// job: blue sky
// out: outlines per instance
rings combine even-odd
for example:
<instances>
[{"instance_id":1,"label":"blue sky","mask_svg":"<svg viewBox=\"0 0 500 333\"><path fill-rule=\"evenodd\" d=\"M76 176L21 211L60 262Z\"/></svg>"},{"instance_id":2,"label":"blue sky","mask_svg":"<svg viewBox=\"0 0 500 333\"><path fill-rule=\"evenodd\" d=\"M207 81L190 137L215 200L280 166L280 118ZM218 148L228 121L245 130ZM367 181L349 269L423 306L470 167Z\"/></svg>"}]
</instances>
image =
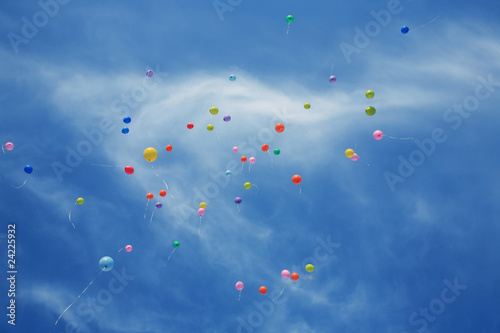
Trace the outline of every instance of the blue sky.
<instances>
[{"instance_id":1,"label":"blue sky","mask_svg":"<svg viewBox=\"0 0 500 333\"><path fill-rule=\"evenodd\" d=\"M497 135L500 118L495 111L500 101L500 45L497 2L367 1L352 3L290 1L273 4L243 0L194 2L89 2L43 0L38 3L4 3L1 7L0 143L14 142L14 150L0 153L2 225L0 231L3 276L7 277L7 225L16 224L16 326L7 323L9 281L0 282L2 310L1 332L107 332L111 333L202 332L392 332L498 332L500 328L499 209ZM116 264L111 272L103 272L55 326L55 321L100 271L98 263L103 256L111 256ZM158 149L158 160L148 163L141 155L147 146ZM280 278L283 268L300 274L297 283ZM279 156L260 151L261 144L282 150ZM130 133L122 134L123 116L131 116ZM354 163L343 154L350 147L361 159ZM208 202L201 223L197 211L200 201ZM252 166L240 162L241 155L257 158ZM376 142L371 133L381 129L387 136ZM373 105L378 112L370 118L363 109ZM286 125L283 134L273 130L278 121ZM294 174L302 175L300 187L290 181ZM164 203L149 223L156 201ZM144 215L148 191L155 195ZM35 169L28 177L22 170L27 163ZM165 186L162 179L169 185L167 197L157 195ZM245 282L240 299L234 283ZM315 263L316 272L305 272L306 263ZM127 164L136 168L132 176L123 171ZM290 13L296 19L289 27L284 18ZM364 96L369 88L376 93L371 101ZM239 212L233 200L238 196L243 199ZM207 111L214 105L220 109L216 117ZM174 240L181 244L169 259ZM249 191L242 187L246 181L256 184ZM258 293L261 285L267 286L268 296ZM338 81L332 85L327 78L333 73ZM402 35L401 26L408 25L410 33ZM130 243L133 252L118 251ZM83 205L74 206L78 197L86 199ZM226 113L233 117L229 123L221 119ZM155 73L151 79L144 75L149 68ZM394 140L388 136L415 139ZM75 229L68 220L70 210Z\"/></svg>"}]
</instances>

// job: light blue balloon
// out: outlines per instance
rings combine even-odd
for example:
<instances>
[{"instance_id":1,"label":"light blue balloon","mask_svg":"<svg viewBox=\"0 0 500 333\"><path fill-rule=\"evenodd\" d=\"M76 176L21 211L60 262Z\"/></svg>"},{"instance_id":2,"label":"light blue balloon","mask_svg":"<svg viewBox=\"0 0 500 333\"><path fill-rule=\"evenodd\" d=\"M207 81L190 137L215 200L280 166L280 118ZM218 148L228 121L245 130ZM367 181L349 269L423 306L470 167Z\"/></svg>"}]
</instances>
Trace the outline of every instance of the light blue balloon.
<instances>
[{"instance_id":1,"label":"light blue balloon","mask_svg":"<svg viewBox=\"0 0 500 333\"><path fill-rule=\"evenodd\" d=\"M107 256L100 258L99 265L100 269L106 271L110 271L114 266L114 261L111 257Z\"/></svg>"},{"instance_id":2,"label":"light blue balloon","mask_svg":"<svg viewBox=\"0 0 500 333\"><path fill-rule=\"evenodd\" d=\"M225 173L226 176L231 176L232 174L231 170L227 170Z\"/></svg>"},{"instance_id":3,"label":"light blue balloon","mask_svg":"<svg viewBox=\"0 0 500 333\"><path fill-rule=\"evenodd\" d=\"M236 80L236 76L234 75L230 75L229 80L231 81L235 81Z\"/></svg>"}]
</instances>

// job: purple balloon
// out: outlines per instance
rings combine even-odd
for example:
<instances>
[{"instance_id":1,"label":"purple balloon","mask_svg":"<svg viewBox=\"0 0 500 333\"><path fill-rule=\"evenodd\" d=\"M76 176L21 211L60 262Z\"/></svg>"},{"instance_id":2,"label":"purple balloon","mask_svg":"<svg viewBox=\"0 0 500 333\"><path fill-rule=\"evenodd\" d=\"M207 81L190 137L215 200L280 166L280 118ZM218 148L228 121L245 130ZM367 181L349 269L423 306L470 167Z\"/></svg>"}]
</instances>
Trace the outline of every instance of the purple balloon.
<instances>
[{"instance_id":1,"label":"purple balloon","mask_svg":"<svg viewBox=\"0 0 500 333\"><path fill-rule=\"evenodd\" d=\"M242 200L240 197L236 197L235 199L235 203L237 204L241 204Z\"/></svg>"},{"instance_id":2,"label":"purple balloon","mask_svg":"<svg viewBox=\"0 0 500 333\"><path fill-rule=\"evenodd\" d=\"M336 77L332 75L332 76L329 77L329 82L331 83L335 83L337 79L336 78Z\"/></svg>"},{"instance_id":3,"label":"purple balloon","mask_svg":"<svg viewBox=\"0 0 500 333\"><path fill-rule=\"evenodd\" d=\"M223 119L225 122L229 122L231 119L232 118L228 115L225 115L223 118Z\"/></svg>"},{"instance_id":4,"label":"purple balloon","mask_svg":"<svg viewBox=\"0 0 500 333\"><path fill-rule=\"evenodd\" d=\"M153 72L150 70L149 69L146 73L147 77L152 77L153 76Z\"/></svg>"},{"instance_id":5,"label":"purple balloon","mask_svg":"<svg viewBox=\"0 0 500 333\"><path fill-rule=\"evenodd\" d=\"M157 202L156 204L156 208L160 209L161 207L162 209L162 203L161 202Z\"/></svg>"}]
</instances>

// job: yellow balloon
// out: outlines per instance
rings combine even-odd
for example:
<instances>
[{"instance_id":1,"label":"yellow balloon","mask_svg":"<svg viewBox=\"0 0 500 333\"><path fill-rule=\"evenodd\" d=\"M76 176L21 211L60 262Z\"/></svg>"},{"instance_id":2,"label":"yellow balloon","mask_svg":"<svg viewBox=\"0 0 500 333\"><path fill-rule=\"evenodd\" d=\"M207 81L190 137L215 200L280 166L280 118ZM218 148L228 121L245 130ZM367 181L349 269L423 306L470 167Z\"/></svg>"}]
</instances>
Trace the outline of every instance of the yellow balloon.
<instances>
[{"instance_id":1,"label":"yellow balloon","mask_svg":"<svg viewBox=\"0 0 500 333\"><path fill-rule=\"evenodd\" d=\"M305 267L306 271L309 272L310 272L314 271L315 267L311 264L307 264Z\"/></svg>"},{"instance_id":2,"label":"yellow balloon","mask_svg":"<svg viewBox=\"0 0 500 333\"><path fill-rule=\"evenodd\" d=\"M82 198L78 198L76 202L78 202L76 203L80 205L84 203L84 199Z\"/></svg>"},{"instance_id":3,"label":"yellow balloon","mask_svg":"<svg viewBox=\"0 0 500 333\"><path fill-rule=\"evenodd\" d=\"M351 149L347 149L345 152L345 156L349 158L353 156L354 155L354 151Z\"/></svg>"},{"instance_id":4,"label":"yellow balloon","mask_svg":"<svg viewBox=\"0 0 500 333\"><path fill-rule=\"evenodd\" d=\"M217 107L211 107L209 110L212 115L217 115L219 111Z\"/></svg>"},{"instance_id":5,"label":"yellow balloon","mask_svg":"<svg viewBox=\"0 0 500 333\"><path fill-rule=\"evenodd\" d=\"M199 206L199 207L204 209L208 206L207 205L205 202L201 202Z\"/></svg>"},{"instance_id":6,"label":"yellow balloon","mask_svg":"<svg viewBox=\"0 0 500 333\"><path fill-rule=\"evenodd\" d=\"M212 131L214 128L215 127L211 124L209 124L208 126L207 124L207 129L208 131Z\"/></svg>"},{"instance_id":7,"label":"yellow balloon","mask_svg":"<svg viewBox=\"0 0 500 333\"><path fill-rule=\"evenodd\" d=\"M311 107L310 103L305 103L304 106L305 109L309 109Z\"/></svg>"},{"instance_id":8,"label":"yellow balloon","mask_svg":"<svg viewBox=\"0 0 500 333\"><path fill-rule=\"evenodd\" d=\"M151 162L155 160L156 160L158 154L156 149L149 147L150 148L146 148L143 154L146 161Z\"/></svg>"},{"instance_id":9,"label":"yellow balloon","mask_svg":"<svg viewBox=\"0 0 500 333\"><path fill-rule=\"evenodd\" d=\"M245 184L244 182L244 188L246 189L250 189L251 187L251 183L250 182L246 182Z\"/></svg>"}]
</instances>

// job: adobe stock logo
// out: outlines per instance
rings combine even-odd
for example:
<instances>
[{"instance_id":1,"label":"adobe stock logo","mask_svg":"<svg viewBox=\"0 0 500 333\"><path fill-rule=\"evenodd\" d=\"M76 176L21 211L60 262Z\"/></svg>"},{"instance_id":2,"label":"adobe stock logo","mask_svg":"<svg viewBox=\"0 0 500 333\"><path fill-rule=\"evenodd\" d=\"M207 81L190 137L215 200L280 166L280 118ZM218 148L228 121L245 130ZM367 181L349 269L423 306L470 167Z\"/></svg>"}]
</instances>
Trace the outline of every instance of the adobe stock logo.
<instances>
[{"instance_id":1,"label":"adobe stock logo","mask_svg":"<svg viewBox=\"0 0 500 333\"><path fill-rule=\"evenodd\" d=\"M243 1L244 0L214 0L213 3L214 8L216 12L219 17L220 21L224 21L224 13L228 11L231 12L233 11L235 7L239 6Z\"/></svg>"},{"instance_id":2,"label":"adobe stock logo","mask_svg":"<svg viewBox=\"0 0 500 333\"><path fill-rule=\"evenodd\" d=\"M33 14L31 21L26 17L24 15L21 20L23 24L21 28L21 35L10 31L7 35L13 50L16 54L19 52L19 46L22 44L26 44L38 34L39 30L47 25L50 19L54 17L59 13L60 5L65 5L71 0L47 0L45 3L41 0L36 3L42 9Z\"/></svg>"},{"instance_id":3,"label":"adobe stock logo","mask_svg":"<svg viewBox=\"0 0 500 333\"><path fill-rule=\"evenodd\" d=\"M431 300L428 307L420 307L416 313L416 311L410 314L408 321L411 326L415 327L418 333L423 333L427 328L429 322L431 323L436 321L437 317L443 313L446 308L446 304L451 304L461 295L461 291L466 290L468 286L457 283L459 278L455 277L453 283L446 279L442 282L447 286L441 290L440 297ZM402 333L407 333L409 332L403 331Z\"/></svg>"},{"instance_id":4,"label":"adobe stock logo","mask_svg":"<svg viewBox=\"0 0 500 333\"><path fill-rule=\"evenodd\" d=\"M402 12L404 8L402 6L399 0L390 0L387 4L387 10L382 9L378 13L371 9L370 14L376 20L367 22L364 29L364 33L357 25L353 29L356 33L353 39L353 45L344 42L340 42L339 46L348 64L351 62L351 57L354 53L358 54L371 43L371 38L377 37L380 33L382 27L387 27L390 23L392 19L392 15L396 15Z\"/></svg>"},{"instance_id":5,"label":"adobe stock logo","mask_svg":"<svg viewBox=\"0 0 500 333\"><path fill-rule=\"evenodd\" d=\"M397 170L397 174L389 171L384 171L384 177L391 192L394 192L398 183L402 183L416 171L416 168L424 164L426 160L436 152L438 144L442 144L448 140L448 136L445 129L438 127L432 130L430 137L422 140L413 140L417 147L406 158L401 155L398 156L399 164ZM451 129L456 132L461 126L464 119L468 119L472 113L476 112L480 106L480 102L490 98L495 91L495 87L500 87L500 81L494 81L491 73L487 78L481 77L476 78L479 82L474 89L474 94L468 95L463 99L462 104L455 104L443 112L443 119L445 123L451 123Z\"/></svg>"}]
</instances>

